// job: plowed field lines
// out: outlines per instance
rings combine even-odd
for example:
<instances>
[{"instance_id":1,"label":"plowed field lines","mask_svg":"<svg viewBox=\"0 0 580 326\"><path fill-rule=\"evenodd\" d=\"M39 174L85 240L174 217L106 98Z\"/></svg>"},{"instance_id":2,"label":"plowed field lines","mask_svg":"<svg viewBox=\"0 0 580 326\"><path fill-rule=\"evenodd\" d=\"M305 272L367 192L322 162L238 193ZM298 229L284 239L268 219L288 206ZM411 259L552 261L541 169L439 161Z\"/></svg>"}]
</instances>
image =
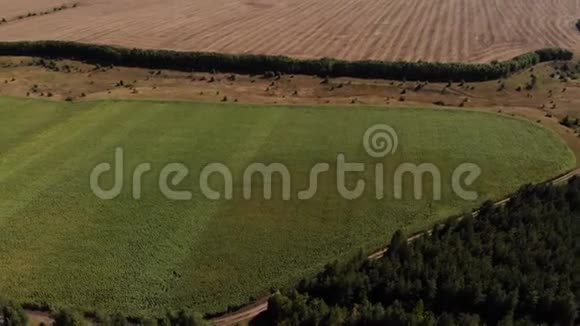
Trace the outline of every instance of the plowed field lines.
<instances>
[{"instance_id":1,"label":"plowed field lines","mask_svg":"<svg viewBox=\"0 0 580 326\"><path fill-rule=\"evenodd\" d=\"M329 57L353 60L369 59L386 60L486 62L505 59L524 52L544 47L557 46L580 51L580 34L574 25L580 15L578 0L420 0L354 0L337 2L329 0L203 0L196 1L178 0L157 1L153 0L79 0L79 7L49 15L17 20L0 25L0 41L52 39L77 41L133 47L173 49L177 50L282 55L304 58ZM18 15L63 5L63 0L0 0L1 15Z\"/></svg>"}]
</instances>

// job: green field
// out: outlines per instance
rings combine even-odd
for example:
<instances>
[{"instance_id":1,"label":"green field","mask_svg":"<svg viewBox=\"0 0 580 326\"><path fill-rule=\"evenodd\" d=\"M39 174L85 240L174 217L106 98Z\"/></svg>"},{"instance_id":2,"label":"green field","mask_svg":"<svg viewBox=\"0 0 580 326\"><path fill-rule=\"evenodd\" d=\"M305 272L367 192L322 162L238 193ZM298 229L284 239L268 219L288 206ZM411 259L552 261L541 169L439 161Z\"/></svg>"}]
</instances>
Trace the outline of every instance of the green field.
<instances>
[{"instance_id":1,"label":"green field","mask_svg":"<svg viewBox=\"0 0 580 326\"><path fill-rule=\"evenodd\" d=\"M0 285L0 294L22 302L41 303L132 315L156 315L172 308L187 307L202 312L220 312L229 305L246 303L252 295L264 294L272 287L288 287L303 276L319 271L326 262L351 256L361 249L369 252L387 243L395 229L411 231L426 228L433 222L475 207L484 199L504 197L526 183L546 180L575 167L575 157L553 132L523 120L491 114L441 109L387 109L364 107L316 107L228 105L137 101L61 102L0 98ZM377 200L372 186L361 198L349 202L338 195L333 171L320 177L318 194L311 200L299 201L295 192L307 188L310 168L317 162L329 162L334 168L337 154L344 153L350 161L364 162L369 168L361 176L370 183L377 160L366 155L361 138L367 128L380 122L394 127L400 140L397 152L385 158L385 199ZM443 200L433 202L428 194L420 202L412 199L412 179L405 178L404 200L393 200L391 180L396 166L404 162L437 164L443 175ZM284 163L292 173L292 200L282 202L280 189L275 189L272 201L260 199L260 179L253 184L257 195L250 200L242 199L241 174L250 162ZM113 200L99 200L89 188L89 175L98 162L112 162L116 147L124 148L125 186L121 195ZM199 170L211 162L223 162L235 174L233 200L208 200L199 192ZM167 200L157 187L160 170L169 162L181 162L191 169L188 178L175 188L193 191L192 201ZM473 187L482 195L477 202L464 201L452 193L449 180L454 168L465 161L479 164L483 172ZM141 162L150 162L154 169L143 178L143 192L140 201L131 197L132 170ZM210 179L212 186L221 185L219 178ZM105 177L102 184L111 183L112 176ZM350 177L347 183L352 186L357 178Z\"/></svg>"}]
</instances>

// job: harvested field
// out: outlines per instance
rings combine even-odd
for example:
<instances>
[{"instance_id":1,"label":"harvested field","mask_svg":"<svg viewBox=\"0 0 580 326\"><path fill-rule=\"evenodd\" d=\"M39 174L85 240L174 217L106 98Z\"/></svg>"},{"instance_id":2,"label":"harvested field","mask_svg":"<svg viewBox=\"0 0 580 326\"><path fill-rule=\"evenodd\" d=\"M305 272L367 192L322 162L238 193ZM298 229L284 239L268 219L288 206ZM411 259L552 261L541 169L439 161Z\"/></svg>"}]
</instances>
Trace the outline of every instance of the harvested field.
<instances>
[{"instance_id":1,"label":"harvested field","mask_svg":"<svg viewBox=\"0 0 580 326\"><path fill-rule=\"evenodd\" d=\"M347 59L411 60L485 62L496 59L505 59L530 50L548 46L558 46L580 50L580 34L574 25L580 15L578 0L556 0L548 2L540 0L388 0L356 0L339 3L328 0L286 0L282 1L262 0L202 0L193 2L184 0L131 0L121 1L105 0L91 1L83 0L79 7L56 14L13 22L0 26L0 41L54 39L101 43L137 47L234 53L282 54L297 57L333 57ZM17 3L23 8L40 5L26 1Z\"/></svg>"}]
</instances>

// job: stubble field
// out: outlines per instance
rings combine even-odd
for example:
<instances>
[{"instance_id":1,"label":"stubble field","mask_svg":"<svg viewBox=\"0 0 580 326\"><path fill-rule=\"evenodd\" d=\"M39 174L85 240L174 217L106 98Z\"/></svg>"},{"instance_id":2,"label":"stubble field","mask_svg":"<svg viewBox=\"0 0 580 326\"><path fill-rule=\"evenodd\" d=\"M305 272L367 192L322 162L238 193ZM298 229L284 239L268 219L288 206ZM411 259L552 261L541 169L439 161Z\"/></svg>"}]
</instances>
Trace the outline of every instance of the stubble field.
<instances>
[{"instance_id":1,"label":"stubble field","mask_svg":"<svg viewBox=\"0 0 580 326\"><path fill-rule=\"evenodd\" d=\"M331 57L354 60L359 59L485 62L496 59L506 59L530 50L550 46L580 49L580 34L574 26L580 14L579 0L436 0L356 0L339 2L328 0L202 0L198 1L176 0L163 1L151 0L98 0L94 1L80 0L75 8L44 16L27 18L0 25L0 41L55 39L120 45L132 47L159 48L183 50L286 55L297 57ZM14 1L0 0L0 8L9 7L10 14L19 11L23 14L54 6L54 0L31 1L19 1L16 9Z\"/></svg>"},{"instance_id":2,"label":"stubble field","mask_svg":"<svg viewBox=\"0 0 580 326\"><path fill-rule=\"evenodd\" d=\"M96 101L66 102L0 97L0 262L0 293L21 302L75 307L84 311L120 312L127 315L159 315L170 309L189 307L201 312L219 312L268 292L271 287L289 287L302 277L319 271L326 262L351 257L360 249L369 252L384 245L397 228L410 232L427 228L436 221L476 207L482 200L504 197L523 184L546 180L576 166L573 154L553 132L531 122L495 114L439 109L385 109L374 107L274 106L144 101ZM372 186L375 163L385 163L385 199L377 200L370 185L359 200L345 200L337 194L335 162L338 153L344 153L350 162L364 162L367 171L358 175ZM251 162L284 163L292 173L292 200L280 200L280 179L273 178L274 199L262 200L260 178L252 184L254 194L250 200L242 199L242 172ZM404 200L393 199L393 170L403 162L436 164L442 171L442 201L432 200L430 177L425 178L423 200L413 200L412 178L404 178ZM89 188L89 173L99 162L113 162L114 149L125 148L125 186L117 199L107 201L97 198ZM222 162L230 168L235 180L232 200L209 200L201 195L198 179L201 168L211 162ZM398 132L399 146L395 153L383 159L370 159L362 145L361 136L369 126L379 123L389 124ZM482 195L477 202L463 201L450 191L451 170L465 161L479 164L484 172L472 187ZM167 200L157 188L161 167L170 162L185 163L191 174L173 189L193 191L192 201ZM317 195L311 200L299 201L295 191L307 189L310 167L319 162L330 162L332 170L320 176ZM151 162L153 170L144 176L141 200L132 199L132 172L138 163ZM104 189L114 180L110 173L102 179ZM352 190L358 179L351 175L346 182ZM218 190L222 184L219 178L209 181Z\"/></svg>"}]
</instances>

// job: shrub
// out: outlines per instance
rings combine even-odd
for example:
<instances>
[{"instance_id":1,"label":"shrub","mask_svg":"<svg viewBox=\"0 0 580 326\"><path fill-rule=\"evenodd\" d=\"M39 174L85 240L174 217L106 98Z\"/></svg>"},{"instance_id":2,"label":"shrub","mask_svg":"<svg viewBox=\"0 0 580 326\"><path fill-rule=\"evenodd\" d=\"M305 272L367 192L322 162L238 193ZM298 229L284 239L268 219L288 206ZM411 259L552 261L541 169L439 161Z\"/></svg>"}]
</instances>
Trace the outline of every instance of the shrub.
<instances>
[{"instance_id":1,"label":"shrub","mask_svg":"<svg viewBox=\"0 0 580 326\"><path fill-rule=\"evenodd\" d=\"M579 120L574 118L568 117L570 116L566 116L560 120L560 124L569 128L573 128L579 125Z\"/></svg>"},{"instance_id":2,"label":"shrub","mask_svg":"<svg viewBox=\"0 0 580 326\"><path fill-rule=\"evenodd\" d=\"M531 90L535 88L537 84L537 76L533 74L531 76L531 81L526 84L526 88L527 90Z\"/></svg>"},{"instance_id":3,"label":"shrub","mask_svg":"<svg viewBox=\"0 0 580 326\"><path fill-rule=\"evenodd\" d=\"M54 319L54 326L83 326L87 324L83 317L80 313L73 311L65 309L57 312L52 315Z\"/></svg>"},{"instance_id":4,"label":"shrub","mask_svg":"<svg viewBox=\"0 0 580 326\"><path fill-rule=\"evenodd\" d=\"M268 79L273 78L277 75L272 71L265 71L263 75L263 78Z\"/></svg>"},{"instance_id":5,"label":"shrub","mask_svg":"<svg viewBox=\"0 0 580 326\"><path fill-rule=\"evenodd\" d=\"M27 316L22 307L17 304L13 302L7 301L0 299L0 325L19 326L26 326L28 323Z\"/></svg>"}]
</instances>

